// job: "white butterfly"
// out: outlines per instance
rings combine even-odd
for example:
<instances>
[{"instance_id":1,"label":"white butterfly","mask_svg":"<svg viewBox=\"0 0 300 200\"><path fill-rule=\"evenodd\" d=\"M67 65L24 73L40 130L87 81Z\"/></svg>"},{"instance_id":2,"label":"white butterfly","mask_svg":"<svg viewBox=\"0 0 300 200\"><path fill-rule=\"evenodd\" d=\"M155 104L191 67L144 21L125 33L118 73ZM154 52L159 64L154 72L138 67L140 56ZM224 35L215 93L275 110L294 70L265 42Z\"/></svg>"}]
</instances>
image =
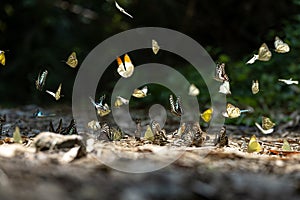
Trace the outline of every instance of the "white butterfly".
<instances>
[{"instance_id":1,"label":"white butterfly","mask_svg":"<svg viewBox=\"0 0 300 200\"><path fill-rule=\"evenodd\" d=\"M264 42L260 47L259 50L258 55L254 54L254 56L245 64L253 64L256 60L265 61L269 61L272 55L272 54L268 47Z\"/></svg>"},{"instance_id":2,"label":"white butterfly","mask_svg":"<svg viewBox=\"0 0 300 200\"><path fill-rule=\"evenodd\" d=\"M191 84L189 88L189 95L191 96L195 96L199 95L200 91L194 84Z\"/></svg>"},{"instance_id":3,"label":"white butterfly","mask_svg":"<svg viewBox=\"0 0 300 200\"><path fill-rule=\"evenodd\" d=\"M132 95L133 96L137 98L142 98L146 96L147 96L148 89L146 85L145 87L144 87L141 89L135 89Z\"/></svg>"},{"instance_id":4,"label":"white butterfly","mask_svg":"<svg viewBox=\"0 0 300 200\"><path fill-rule=\"evenodd\" d=\"M152 49L154 54L157 54L160 49L160 47L157 42L156 40L152 40Z\"/></svg>"},{"instance_id":5,"label":"white butterfly","mask_svg":"<svg viewBox=\"0 0 300 200\"><path fill-rule=\"evenodd\" d=\"M131 18L133 18L133 16L128 13L120 6L119 6L117 2L115 0L115 5L119 11L123 13Z\"/></svg>"},{"instance_id":6,"label":"white butterfly","mask_svg":"<svg viewBox=\"0 0 300 200\"><path fill-rule=\"evenodd\" d=\"M134 66L131 61L129 56L126 53L124 56L124 65L120 57L117 57L118 68L117 69L118 72L122 77L127 78L131 76L132 76L132 75L134 71Z\"/></svg>"},{"instance_id":7,"label":"white butterfly","mask_svg":"<svg viewBox=\"0 0 300 200\"><path fill-rule=\"evenodd\" d=\"M61 95L61 89L62 85L61 82L56 92L55 93L48 90L46 90L47 93L51 95L57 100L58 100L64 95Z\"/></svg>"},{"instance_id":8,"label":"white butterfly","mask_svg":"<svg viewBox=\"0 0 300 200\"><path fill-rule=\"evenodd\" d=\"M294 84L298 84L298 81L292 80L292 78L288 79L289 80L285 79L279 79L277 80L285 83L289 85Z\"/></svg>"},{"instance_id":9,"label":"white butterfly","mask_svg":"<svg viewBox=\"0 0 300 200\"><path fill-rule=\"evenodd\" d=\"M122 97L121 96L117 96L114 104L116 108L117 106L117 108L123 105L124 104L125 105L129 104L129 100Z\"/></svg>"},{"instance_id":10,"label":"white butterfly","mask_svg":"<svg viewBox=\"0 0 300 200\"><path fill-rule=\"evenodd\" d=\"M224 81L222 85L220 85L219 92L225 94L225 95L230 94L231 94L229 81Z\"/></svg>"},{"instance_id":11,"label":"white butterfly","mask_svg":"<svg viewBox=\"0 0 300 200\"><path fill-rule=\"evenodd\" d=\"M285 43L277 36L276 35L274 43L275 49L276 52L281 53L286 53L290 51L290 49L287 43Z\"/></svg>"},{"instance_id":12,"label":"white butterfly","mask_svg":"<svg viewBox=\"0 0 300 200\"><path fill-rule=\"evenodd\" d=\"M264 134L271 134L274 130L274 128L273 128L266 130L262 128L259 124L255 122L255 124L260 131Z\"/></svg>"}]
</instances>

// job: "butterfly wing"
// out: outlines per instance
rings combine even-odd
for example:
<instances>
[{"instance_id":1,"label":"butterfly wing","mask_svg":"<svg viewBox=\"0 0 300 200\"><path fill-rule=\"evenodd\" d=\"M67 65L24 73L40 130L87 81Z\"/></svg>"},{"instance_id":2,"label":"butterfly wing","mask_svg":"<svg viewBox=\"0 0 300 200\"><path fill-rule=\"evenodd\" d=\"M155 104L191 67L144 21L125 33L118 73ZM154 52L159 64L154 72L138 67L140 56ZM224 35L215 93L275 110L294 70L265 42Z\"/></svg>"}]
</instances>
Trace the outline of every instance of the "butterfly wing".
<instances>
[{"instance_id":1,"label":"butterfly wing","mask_svg":"<svg viewBox=\"0 0 300 200\"><path fill-rule=\"evenodd\" d=\"M77 55L76 57L76 52L72 52L70 56L68 58L66 62L66 64L73 68L75 68L78 64Z\"/></svg>"},{"instance_id":2,"label":"butterfly wing","mask_svg":"<svg viewBox=\"0 0 300 200\"><path fill-rule=\"evenodd\" d=\"M269 61L272 55L272 54L268 47L264 42L259 49L258 58L258 60L263 61Z\"/></svg>"},{"instance_id":3,"label":"butterfly wing","mask_svg":"<svg viewBox=\"0 0 300 200\"><path fill-rule=\"evenodd\" d=\"M198 88L193 84L191 84L189 88L189 95L191 96L195 96L199 95L200 92Z\"/></svg>"},{"instance_id":4,"label":"butterfly wing","mask_svg":"<svg viewBox=\"0 0 300 200\"><path fill-rule=\"evenodd\" d=\"M252 88L252 93L255 94L257 94L259 91L259 84L258 80L254 81L253 79L252 83L252 87L251 90Z\"/></svg>"},{"instance_id":5,"label":"butterfly wing","mask_svg":"<svg viewBox=\"0 0 300 200\"><path fill-rule=\"evenodd\" d=\"M148 124L147 127L147 128L144 135L144 138L147 140L153 141L154 139L154 135L152 131L152 130Z\"/></svg>"},{"instance_id":6,"label":"butterfly wing","mask_svg":"<svg viewBox=\"0 0 300 200\"><path fill-rule=\"evenodd\" d=\"M219 92L225 94L225 95L230 94L231 94L230 87L230 85L228 81L224 81L224 82L221 86L220 84Z\"/></svg>"},{"instance_id":7,"label":"butterfly wing","mask_svg":"<svg viewBox=\"0 0 300 200\"><path fill-rule=\"evenodd\" d=\"M233 104L228 103L226 107L226 112L228 117L231 118L235 118L239 117L241 113L239 108L232 105Z\"/></svg>"},{"instance_id":8,"label":"butterfly wing","mask_svg":"<svg viewBox=\"0 0 300 200\"><path fill-rule=\"evenodd\" d=\"M45 83L48 73L47 69L46 71L45 69L42 73L40 72L37 79L35 83L36 85L36 89L40 91L42 91L45 84Z\"/></svg>"},{"instance_id":9,"label":"butterfly wing","mask_svg":"<svg viewBox=\"0 0 300 200\"><path fill-rule=\"evenodd\" d=\"M276 35L274 45L275 47L275 51L279 53L286 53L290 51L290 49L287 43L285 43L277 36Z\"/></svg>"},{"instance_id":10,"label":"butterfly wing","mask_svg":"<svg viewBox=\"0 0 300 200\"><path fill-rule=\"evenodd\" d=\"M135 89L132 95L133 96L137 98L142 98L146 96L147 96L148 89L146 85L142 90L138 89Z\"/></svg>"},{"instance_id":11,"label":"butterfly wing","mask_svg":"<svg viewBox=\"0 0 300 200\"><path fill-rule=\"evenodd\" d=\"M275 126L275 122L274 124L270 119L271 118L266 117L262 117L262 127L264 130L268 130L273 128Z\"/></svg>"},{"instance_id":12,"label":"butterfly wing","mask_svg":"<svg viewBox=\"0 0 300 200\"><path fill-rule=\"evenodd\" d=\"M259 55L254 54L254 55L250 60L245 63L247 64L252 64L258 59Z\"/></svg>"},{"instance_id":13,"label":"butterfly wing","mask_svg":"<svg viewBox=\"0 0 300 200\"><path fill-rule=\"evenodd\" d=\"M206 122L209 122L210 121L212 116L213 110L214 109L210 108L206 110L200 115L202 119Z\"/></svg>"},{"instance_id":14,"label":"butterfly wing","mask_svg":"<svg viewBox=\"0 0 300 200\"><path fill-rule=\"evenodd\" d=\"M56 100L59 100L61 97L61 92L62 84L61 82L56 92L54 97L55 97Z\"/></svg>"},{"instance_id":15,"label":"butterfly wing","mask_svg":"<svg viewBox=\"0 0 300 200\"><path fill-rule=\"evenodd\" d=\"M124 79L125 78L129 78L128 77L132 76L132 75L134 71L134 66L131 61L130 56L129 58L128 54L125 54L124 58L125 70L123 74Z\"/></svg>"},{"instance_id":16,"label":"butterfly wing","mask_svg":"<svg viewBox=\"0 0 300 200\"><path fill-rule=\"evenodd\" d=\"M5 52L0 50L0 62L4 67L5 65L6 60L5 57Z\"/></svg>"},{"instance_id":17,"label":"butterfly wing","mask_svg":"<svg viewBox=\"0 0 300 200\"><path fill-rule=\"evenodd\" d=\"M115 0L115 5L119 11L132 18L134 17L128 13L120 6L119 6L117 2Z\"/></svg>"},{"instance_id":18,"label":"butterfly wing","mask_svg":"<svg viewBox=\"0 0 300 200\"><path fill-rule=\"evenodd\" d=\"M229 79L225 71L225 63L220 63L222 64L217 64L215 74L215 78L216 80L221 82L225 81L229 81Z\"/></svg>"},{"instance_id":19,"label":"butterfly wing","mask_svg":"<svg viewBox=\"0 0 300 200\"><path fill-rule=\"evenodd\" d=\"M252 136L249 142L247 151L250 153L255 152L260 152L262 149L260 145L257 140L255 135L252 135Z\"/></svg>"},{"instance_id":20,"label":"butterfly wing","mask_svg":"<svg viewBox=\"0 0 300 200\"><path fill-rule=\"evenodd\" d=\"M157 42L156 40L152 40L152 49L154 54L157 54L160 49L160 47Z\"/></svg>"}]
</instances>

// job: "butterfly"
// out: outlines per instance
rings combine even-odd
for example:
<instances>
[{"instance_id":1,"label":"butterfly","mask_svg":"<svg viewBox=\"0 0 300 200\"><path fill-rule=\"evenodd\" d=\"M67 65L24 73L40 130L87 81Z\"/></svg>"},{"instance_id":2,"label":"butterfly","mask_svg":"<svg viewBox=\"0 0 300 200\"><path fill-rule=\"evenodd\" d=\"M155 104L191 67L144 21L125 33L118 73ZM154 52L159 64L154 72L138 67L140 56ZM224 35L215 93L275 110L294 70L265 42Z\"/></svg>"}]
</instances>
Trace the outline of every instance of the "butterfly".
<instances>
[{"instance_id":1,"label":"butterfly","mask_svg":"<svg viewBox=\"0 0 300 200\"><path fill-rule=\"evenodd\" d=\"M120 6L119 6L117 2L115 0L115 5L118 10L131 18L133 18L133 16L128 13Z\"/></svg>"},{"instance_id":2,"label":"butterfly","mask_svg":"<svg viewBox=\"0 0 300 200\"><path fill-rule=\"evenodd\" d=\"M6 60L5 57L5 51L0 50L0 62L4 67L5 65Z\"/></svg>"},{"instance_id":3,"label":"butterfly","mask_svg":"<svg viewBox=\"0 0 300 200\"><path fill-rule=\"evenodd\" d=\"M129 56L127 55L129 54L125 54L124 59L124 65L120 57L117 57L118 68L117 69L118 72L122 77L127 78L131 76L132 76L132 75L134 71L134 66L131 61Z\"/></svg>"},{"instance_id":4,"label":"butterfly","mask_svg":"<svg viewBox=\"0 0 300 200\"><path fill-rule=\"evenodd\" d=\"M191 96L195 96L199 95L200 91L194 84L191 84L189 88L189 95Z\"/></svg>"},{"instance_id":5,"label":"butterfly","mask_svg":"<svg viewBox=\"0 0 300 200\"><path fill-rule=\"evenodd\" d=\"M262 127L264 130L268 130L273 128L276 124L271 121L270 118L266 117L263 116L262 119Z\"/></svg>"},{"instance_id":6,"label":"butterfly","mask_svg":"<svg viewBox=\"0 0 300 200\"><path fill-rule=\"evenodd\" d=\"M121 139L122 139L122 132L120 130L113 127L111 128L109 128L109 132L107 132L107 136L110 141L117 141Z\"/></svg>"},{"instance_id":7,"label":"butterfly","mask_svg":"<svg viewBox=\"0 0 300 200\"><path fill-rule=\"evenodd\" d=\"M216 140L215 145L218 145L220 147L228 146L228 136L226 134L226 128L227 127L223 126L220 131L220 132L217 136Z\"/></svg>"},{"instance_id":8,"label":"butterfly","mask_svg":"<svg viewBox=\"0 0 300 200\"><path fill-rule=\"evenodd\" d=\"M232 104L228 103L226 107L226 112L222 112L222 115L225 117L232 118L236 118L240 116L242 114L240 113L246 112L250 112L250 110L241 110L237 107L233 106Z\"/></svg>"},{"instance_id":9,"label":"butterfly","mask_svg":"<svg viewBox=\"0 0 300 200\"><path fill-rule=\"evenodd\" d=\"M277 35L275 38L274 44L275 48L275 52L282 53L286 53L290 51L290 48L287 43L284 43Z\"/></svg>"},{"instance_id":10,"label":"butterfly","mask_svg":"<svg viewBox=\"0 0 300 200\"><path fill-rule=\"evenodd\" d=\"M252 88L252 93L255 94L257 94L259 91L259 84L258 80L256 80L254 81L253 79L252 83L252 87L251 90Z\"/></svg>"},{"instance_id":11,"label":"butterfly","mask_svg":"<svg viewBox=\"0 0 300 200\"><path fill-rule=\"evenodd\" d=\"M62 95L61 94L61 90L62 84L61 82L56 92L55 93L48 90L46 90L47 93L51 95L57 100L58 100L62 97L64 96Z\"/></svg>"},{"instance_id":12,"label":"butterfly","mask_svg":"<svg viewBox=\"0 0 300 200\"><path fill-rule=\"evenodd\" d=\"M49 71L45 70L44 71L39 73L38 77L35 83L36 87L37 90L42 91L45 84L46 79L48 74L48 72Z\"/></svg>"},{"instance_id":13,"label":"butterfly","mask_svg":"<svg viewBox=\"0 0 300 200\"><path fill-rule=\"evenodd\" d=\"M177 116L180 116L184 114L184 113L181 102L180 96L178 96L175 103L174 102L173 95L170 95L169 99L171 107L171 113L172 113Z\"/></svg>"},{"instance_id":14,"label":"butterfly","mask_svg":"<svg viewBox=\"0 0 300 200\"><path fill-rule=\"evenodd\" d=\"M160 49L160 46L159 46L157 41L156 40L152 40L152 49L154 54L157 54Z\"/></svg>"},{"instance_id":15,"label":"butterfly","mask_svg":"<svg viewBox=\"0 0 300 200\"><path fill-rule=\"evenodd\" d=\"M16 125L15 130L13 134L13 141L14 143L18 143L22 144L23 143L22 138L20 132L20 130L18 126L17 127Z\"/></svg>"},{"instance_id":16,"label":"butterfly","mask_svg":"<svg viewBox=\"0 0 300 200\"><path fill-rule=\"evenodd\" d=\"M101 126L99 122L94 120L93 120L89 122L88 122L87 126L89 126L87 127L93 130L96 131L101 129Z\"/></svg>"},{"instance_id":17,"label":"butterfly","mask_svg":"<svg viewBox=\"0 0 300 200\"><path fill-rule=\"evenodd\" d=\"M144 138L147 140L153 141L154 139L154 135L150 126L148 125L147 124L147 128L144 134Z\"/></svg>"},{"instance_id":18,"label":"butterfly","mask_svg":"<svg viewBox=\"0 0 300 200\"><path fill-rule=\"evenodd\" d=\"M225 94L225 95L230 94L231 94L229 81L224 81L222 85L220 85L219 90L219 92Z\"/></svg>"},{"instance_id":19,"label":"butterfly","mask_svg":"<svg viewBox=\"0 0 300 200\"><path fill-rule=\"evenodd\" d=\"M292 150L289 143L285 138L283 141L283 143L282 150L287 151L292 151Z\"/></svg>"},{"instance_id":20,"label":"butterfly","mask_svg":"<svg viewBox=\"0 0 300 200\"><path fill-rule=\"evenodd\" d=\"M120 96L117 96L115 102L114 101L114 106L118 108L124 104L126 105L129 104L129 100L124 98Z\"/></svg>"},{"instance_id":21,"label":"butterfly","mask_svg":"<svg viewBox=\"0 0 300 200\"><path fill-rule=\"evenodd\" d=\"M33 117L37 118L41 118L50 117L56 116L56 114L52 113L54 114L45 114L41 111L38 109L37 108L36 112L33 113Z\"/></svg>"},{"instance_id":22,"label":"butterfly","mask_svg":"<svg viewBox=\"0 0 300 200\"><path fill-rule=\"evenodd\" d=\"M89 97L91 102L94 106L97 111L97 114L101 117L108 115L111 111L109 107L106 103L104 105L103 102L105 98L105 95L104 95L100 97L99 103L96 103L93 99L92 97Z\"/></svg>"},{"instance_id":23,"label":"butterfly","mask_svg":"<svg viewBox=\"0 0 300 200\"><path fill-rule=\"evenodd\" d=\"M146 85L145 87L144 87L141 89L135 89L133 92L132 96L136 97L137 98L142 98L146 96L147 96L148 89Z\"/></svg>"},{"instance_id":24,"label":"butterfly","mask_svg":"<svg viewBox=\"0 0 300 200\"><path fill-rule=\"evenodd\" d=\"M225 72L225 63L220 63L222 64L217 64L215 72L215 80L222 82L225 81L229 81L229 79L226 73Z\"/></svg>"},{"instance_id":25,"label":"butterfly","mask_svg":"<svg viewBox=\"0 0 300 200\"><path fill-rule=\"evenodd\" d=\"M248 144L248 150L247 148L248 153L256 152L260 152L262 149L260 144L259 144L255 135L252 135Z\"/></svg>"},{"instance_id":26,"label":"butterfly","mask_svg":"<svg viewBox=\"0 0 300 200\"><path fill-rule=\"evenodd\" d=\"M253 64L256 60L265 61L269 61L272 55L272 54L268 47L264 42L259 49L258 55L254 54L254 56L245 64Z\"/></svg>"},{"instance_id":27,"label":"butterfly","mask_svg":"<svg viewBox=\"0 0 300 200\"><path fill-rule=\"evenodd\" d=\"M213 112L213 108L210 108L206 110L201 114L200 113L201 118L206 122L209 122L211 119Z\"/></svg>"},{"instance_id":28,"label":"butterfly","mask_svg":"<svg viewBox=\"0 0 300 200\"><path fill-rule=\"evenodd\" d=\"M155 144L162 145L166 143L167 143L167 137L164 129L161 129L161 128L158 122L154 120L152 121L150 126L151 126L152 133L154 134L154 138L153 143Z\"/></svg>"},{"instance_id":29,"label":"butterfly","mask_svg":"<svg viewBox=\"0 0 300 200\"><path fill-rule=\"evenodd\" d=\"M298 84L299 82L294 80L293 81L291 77L290 79L286 80L288 79L279 79L277 80L285 83L289 85L294 84Z\"/></svg>"},{"instance_id":30,"label":"butterfly","mask_svg":"<svg viewBox=\"0 0 300 200\"><path fill-rule=\"evenodd\" d=\"M76 52L72 52L70 56L68 58L66 62L66 64L73 68L74 68L78 65L78 61L76 56Z\"/></svg>"}]
</instances>

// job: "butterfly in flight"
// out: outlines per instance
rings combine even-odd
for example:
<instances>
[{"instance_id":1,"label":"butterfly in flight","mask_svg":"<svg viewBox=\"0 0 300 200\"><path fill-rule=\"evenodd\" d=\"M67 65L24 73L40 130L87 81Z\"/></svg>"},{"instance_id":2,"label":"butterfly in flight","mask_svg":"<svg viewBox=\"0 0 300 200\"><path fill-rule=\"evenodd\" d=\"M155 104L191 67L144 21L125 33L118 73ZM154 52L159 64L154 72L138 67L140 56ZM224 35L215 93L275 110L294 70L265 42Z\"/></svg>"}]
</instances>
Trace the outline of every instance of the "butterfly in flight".
<instances>
[{"instance_id":1,"label":"butterfly in flight","mask_svg":"<svg viewBox=\"0 0 300 200\"><path fill-rule=\"evenodd\" d=\"M219 90L219 92L225 94L225 95L230 94L231 94L229 81L224 81L222 85L220 85Z\"/></svg>"},{"instance_id":2,"label":"butterfly in flight","mask_svg":"<svg viewBox=\"0 0 300 200\"><path fill-rule=\"evenodd\" d=\"M177 116L180 116L184 114L184 111L183 110L181 101L180 96L177 97L176 102L174 102L173 95L170 95L169 99L171 107L171 113L172 113Z\"/></svg>"},{"instance_id":3,"label":"butterfly in flight","mask_svg":"<svg viewBox=\"0 0 300 200\"><path fill-rule=\"evenodd\" d=\"M284 43L277 35L275 38L274 44L275 48L275 52L280 53L286 53L290 51L290 48L287 43Z\"/></svg>"},{"instance_id":4,"label":"butterfly in flight","mask_svg":"<svg viewBox=\"0 0 300 200\"><path fill-rule=\"evenodd\" d=\"M120 96L117 96L115 101L114 104L115 107L119 108L120 106L129 104L129 100L124 98Z\"/></svg>"},{"instance_id":5,"label":"butterfly in flight","mask_svg":"<svg viewBox=\"0 0 300 200\"><path fill-rule=\"evenodd\" d=\"M189 88L189 93L187 93L191 96L195 96L199 95L200 91L194 84L191 84Z\"/></svg>"},{"instance_id":6,"label":"butterfly in flight","mask_svg":"<svg viewBox=\"0 0 300 200\"><path fill-rule=\"evenodd\" d=\"M152 50L154 54L157 54L160 49L160 46L159 46L157 41L156 40L152 40Z\"/></svg>"},{"instance_id":7,"label":"butterfly in flight","mask_svg":"<svg viewBox=\"0 0 300 200\"><path fill-rule=\"evenodd\" d=\"M35 83L36 87L37 90L42 91L45 84L46 79L48 74L48 71L47 70L43 70L43 72L40 72L37 79Z\"/></svg>"},{"instance_id":8,"label":"butterfly in flight","mask_svg":"<svg viewBox=\"0 0 300 200\"><path fill-rule=\"evenodd\" d=\"M105 98L105 95L104 95L100 97L99 103L96 103L93 99L92 97L89 97L91 102L94 106L97 111L97 114L101 117L108 115L111 111L109 107L105 102L105 104L103 103Z\"/></svg>"},{"instance_id":9,"label":"butterfly in flight","mask_svg":"<svg viewBox=\"0 0 300 200\"><path fill-rule=\"evenodd\" d=\"M5 65L6 60L5 55L5 51L0 50L0 62L4 67Z\"/></svg>"},{"instance_id":10,"label":"butterfly in flight","mask_svg":"<svg viewBox=\"0 0 300 200\"><path fill-rule=\"evenodd\" d=\"M76 52L72 52L68 58L66 62L66 64L73 68L75 68L78 64L77 55L76 57Z\"/></svg>"},{"instance_id":11,"label":"butterfly in flight","mask_svg":"<svg viewBox=\"0 0 300 200\"><path fill-rule=\"evenodd\" d=\"M55 93L51 91L47 90L45 91L52 96L57 100L58 100L62 97L64 96L62 95L61 94L62 83L60 83L58 88L56 92Z\"/></svg>"},{"instance_id":12,"label":"butterfly in flight","mask_svg":"<svg viewBox=\"0 0 300 200\"><path fill-rule=\"evenodd\" d=\"M120 6L119 5L115 0L115 5L118 10L131 18L133 18L133 16L128 13Z\"/></svg>"},{"instance_id":13,"label":"butterfly in flight","mask_svg":"<svg viewBox=\"0 0 300 200\"><path fill-rule=\"evenodd\" d=\"M118 72L122 77L127 78L131 76L132 76L132 75L134 71L134 66L131 61L129 56L127 55L129 54L125 54L124 59L124 65L120 57L117 57L118 68L117 69Z\"/></svg>"},{"instance_id":14,"label":"butterfly in flight","mask_svg":"<svg viewBox=\"0 0 300 200\"><path fill-rule=\"evenodd\" d=\"M260 47L259 50L258 55L254 54L254 56L245 64L253 64L256 60L265 61L269 61L272 55L272 54L267 45L265 44L267 43L263 43Z\"/></svg>"},{"instance_id":15,"label":"butterfly in flight","mask_svg":"<svg viewBox=\"0 0 300 200\"><path fill-rule=\"evenodd\" d=\"M268 117L262 117L262 126L259 125L261 124L255 123L255 124L258 129L264 134L269 134L273 133L274 129L273 127L275 126L275 122L274 124Z\"/></svg>"},{"instance_id":16,"label":"butterfly in flight","mask_svg":"<svg viewBox=\"0 0 300 200\"><path fill-rule=\"evenodd\" d=\"M206 110L201 114L200 113L201 118L206 122L209 122L211 119L213 112L213 108L210 108Z\"/></svg>"},{"instance_id":17,"label":"butterfly in flight","mask_svg":"<svg viewBox=\"0 0 300 200\"><path fill-rule=\"evenodd\" d=\"M252 88L252 93L255 94L257 94L259 91L259 84L258 80L256 80L254 81L253 79L252 83L252 87L251 90Z\"/></svg>"},{"instance_id":18,"label":"butterfly in flight","mask_svg":"<svg viewBox=\"0 0 300 200\"><path fill-rule=\"evenodd\" d=\"M220 82L229 81L229 79L225 71L225 63L220 63L222 64L217 64L215 72L215 80L220 81Z\"/></svg>"},{"instance_id":19,"label":"butterfly in flight","mask_svg":"<svg viewBox=\"0 0 300 200\"><path fill-rule=\"evenodd\" d=\"M286 80L288 79L279 79L277 80L285 83L285 84L289 85L294 84L298 84L299 82L294 80L293 81L291 77L290 79Z\"/></svg>"},{"instance_id":20,"label":"butterfly in flight","mask_svg":"<svg viewBox=\"0 0 300 200\"><path fill-rule=\"evenodd\" d=\"M233 105L229 103L227 103L226 110L226 112L222 112L222 115L225 117L232 118L236 118L240 116L242 114L240 113L246 112L250 112L250 110L241 110L237 107L236 107Z\"/></svg>"},{"instance_id":21,"label":"butterfly in flight","mask_svg":"<svg viewBox=\"0 0 300 200\"><path fill-rule=\"evenodd\" d=\"M145 86L141 89L135 89L133 92L132 96L133 96L137 98L142 98L147 96L148 88L149 87Z\"/></svg>"}]
</instances>

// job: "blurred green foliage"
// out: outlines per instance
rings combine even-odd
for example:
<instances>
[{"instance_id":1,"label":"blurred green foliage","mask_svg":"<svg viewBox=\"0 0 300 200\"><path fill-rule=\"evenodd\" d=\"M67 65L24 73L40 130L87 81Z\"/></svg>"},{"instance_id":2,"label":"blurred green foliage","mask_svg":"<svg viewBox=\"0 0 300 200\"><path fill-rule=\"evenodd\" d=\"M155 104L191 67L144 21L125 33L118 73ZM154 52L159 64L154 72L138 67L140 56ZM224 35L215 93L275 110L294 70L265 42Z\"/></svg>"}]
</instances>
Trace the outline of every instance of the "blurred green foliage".
<instances>
[{"instance_id":1,"label":"blurred green foliage","mask_svg":"<svg viewBox=\"0 0 300 200\"><path fill-rule=\"evenodd\" d=\"M56 0L22 0L16 1L2 0L0 10L0 49L6 50L7 65L0 68L0 93L1 105L36 104L46 104L57 103L48 94L37 91L34 85L35 80L40 70L46 68L50 72L46 84L46 89L56 90L60 82L64 83L62 91L65 96L61 102L66 103L71 102L72 88L78 69L72 69L63 62L72 51L77 51L79 65L93 48L107 38L122 31L138 27L151 26L171 28L190 36L204 46L215 61L226 63L226 69L231 81L232 94L227 100L242 108L252 107L255 111L249 119L256 119L262 115L276 117L279 112L289 113L299 108L300 99L299 95L300 91L299 86L288 86L277 81L278 78L289 78L300 79L299 53L300 43L300 16L299 12L300 0L273 1L269 0L238 1L232 0L219 1L215 0L208 1L186 0L166 0L162 1L156 0L141 1L135 0L119 0L118 3L134 16L134 19L129 18L118 11L115 7L113 0L93 0L89 1L81 0L66 1ZM158 56L140 51L130 53L135 65L151 62L163 63L174 67L200 88L201 92L199 101L202 111L208 107L210 101L205 83L189 64L178 58L165 52ZM111 92L115 82L119 77L116 71L116 63L112 63L105 76L101 78L101 85L99 85L99 93L107 93ZM256 62L251 66L244 64L257 52L259 47L265 41L274 54L269 62ZM162 102L168 104L167 100L168 94L166 88L158 86L153 86L150 97L142 100L143 103ZM274 52L273 38L277 35L290 45L292 51L287 54L278 54ZM260 92L254 96L251 92L252 80L258 79L260 83ZM243 116L236 123L251 124L254 122Z\"/></svg>"}]
</instances>

